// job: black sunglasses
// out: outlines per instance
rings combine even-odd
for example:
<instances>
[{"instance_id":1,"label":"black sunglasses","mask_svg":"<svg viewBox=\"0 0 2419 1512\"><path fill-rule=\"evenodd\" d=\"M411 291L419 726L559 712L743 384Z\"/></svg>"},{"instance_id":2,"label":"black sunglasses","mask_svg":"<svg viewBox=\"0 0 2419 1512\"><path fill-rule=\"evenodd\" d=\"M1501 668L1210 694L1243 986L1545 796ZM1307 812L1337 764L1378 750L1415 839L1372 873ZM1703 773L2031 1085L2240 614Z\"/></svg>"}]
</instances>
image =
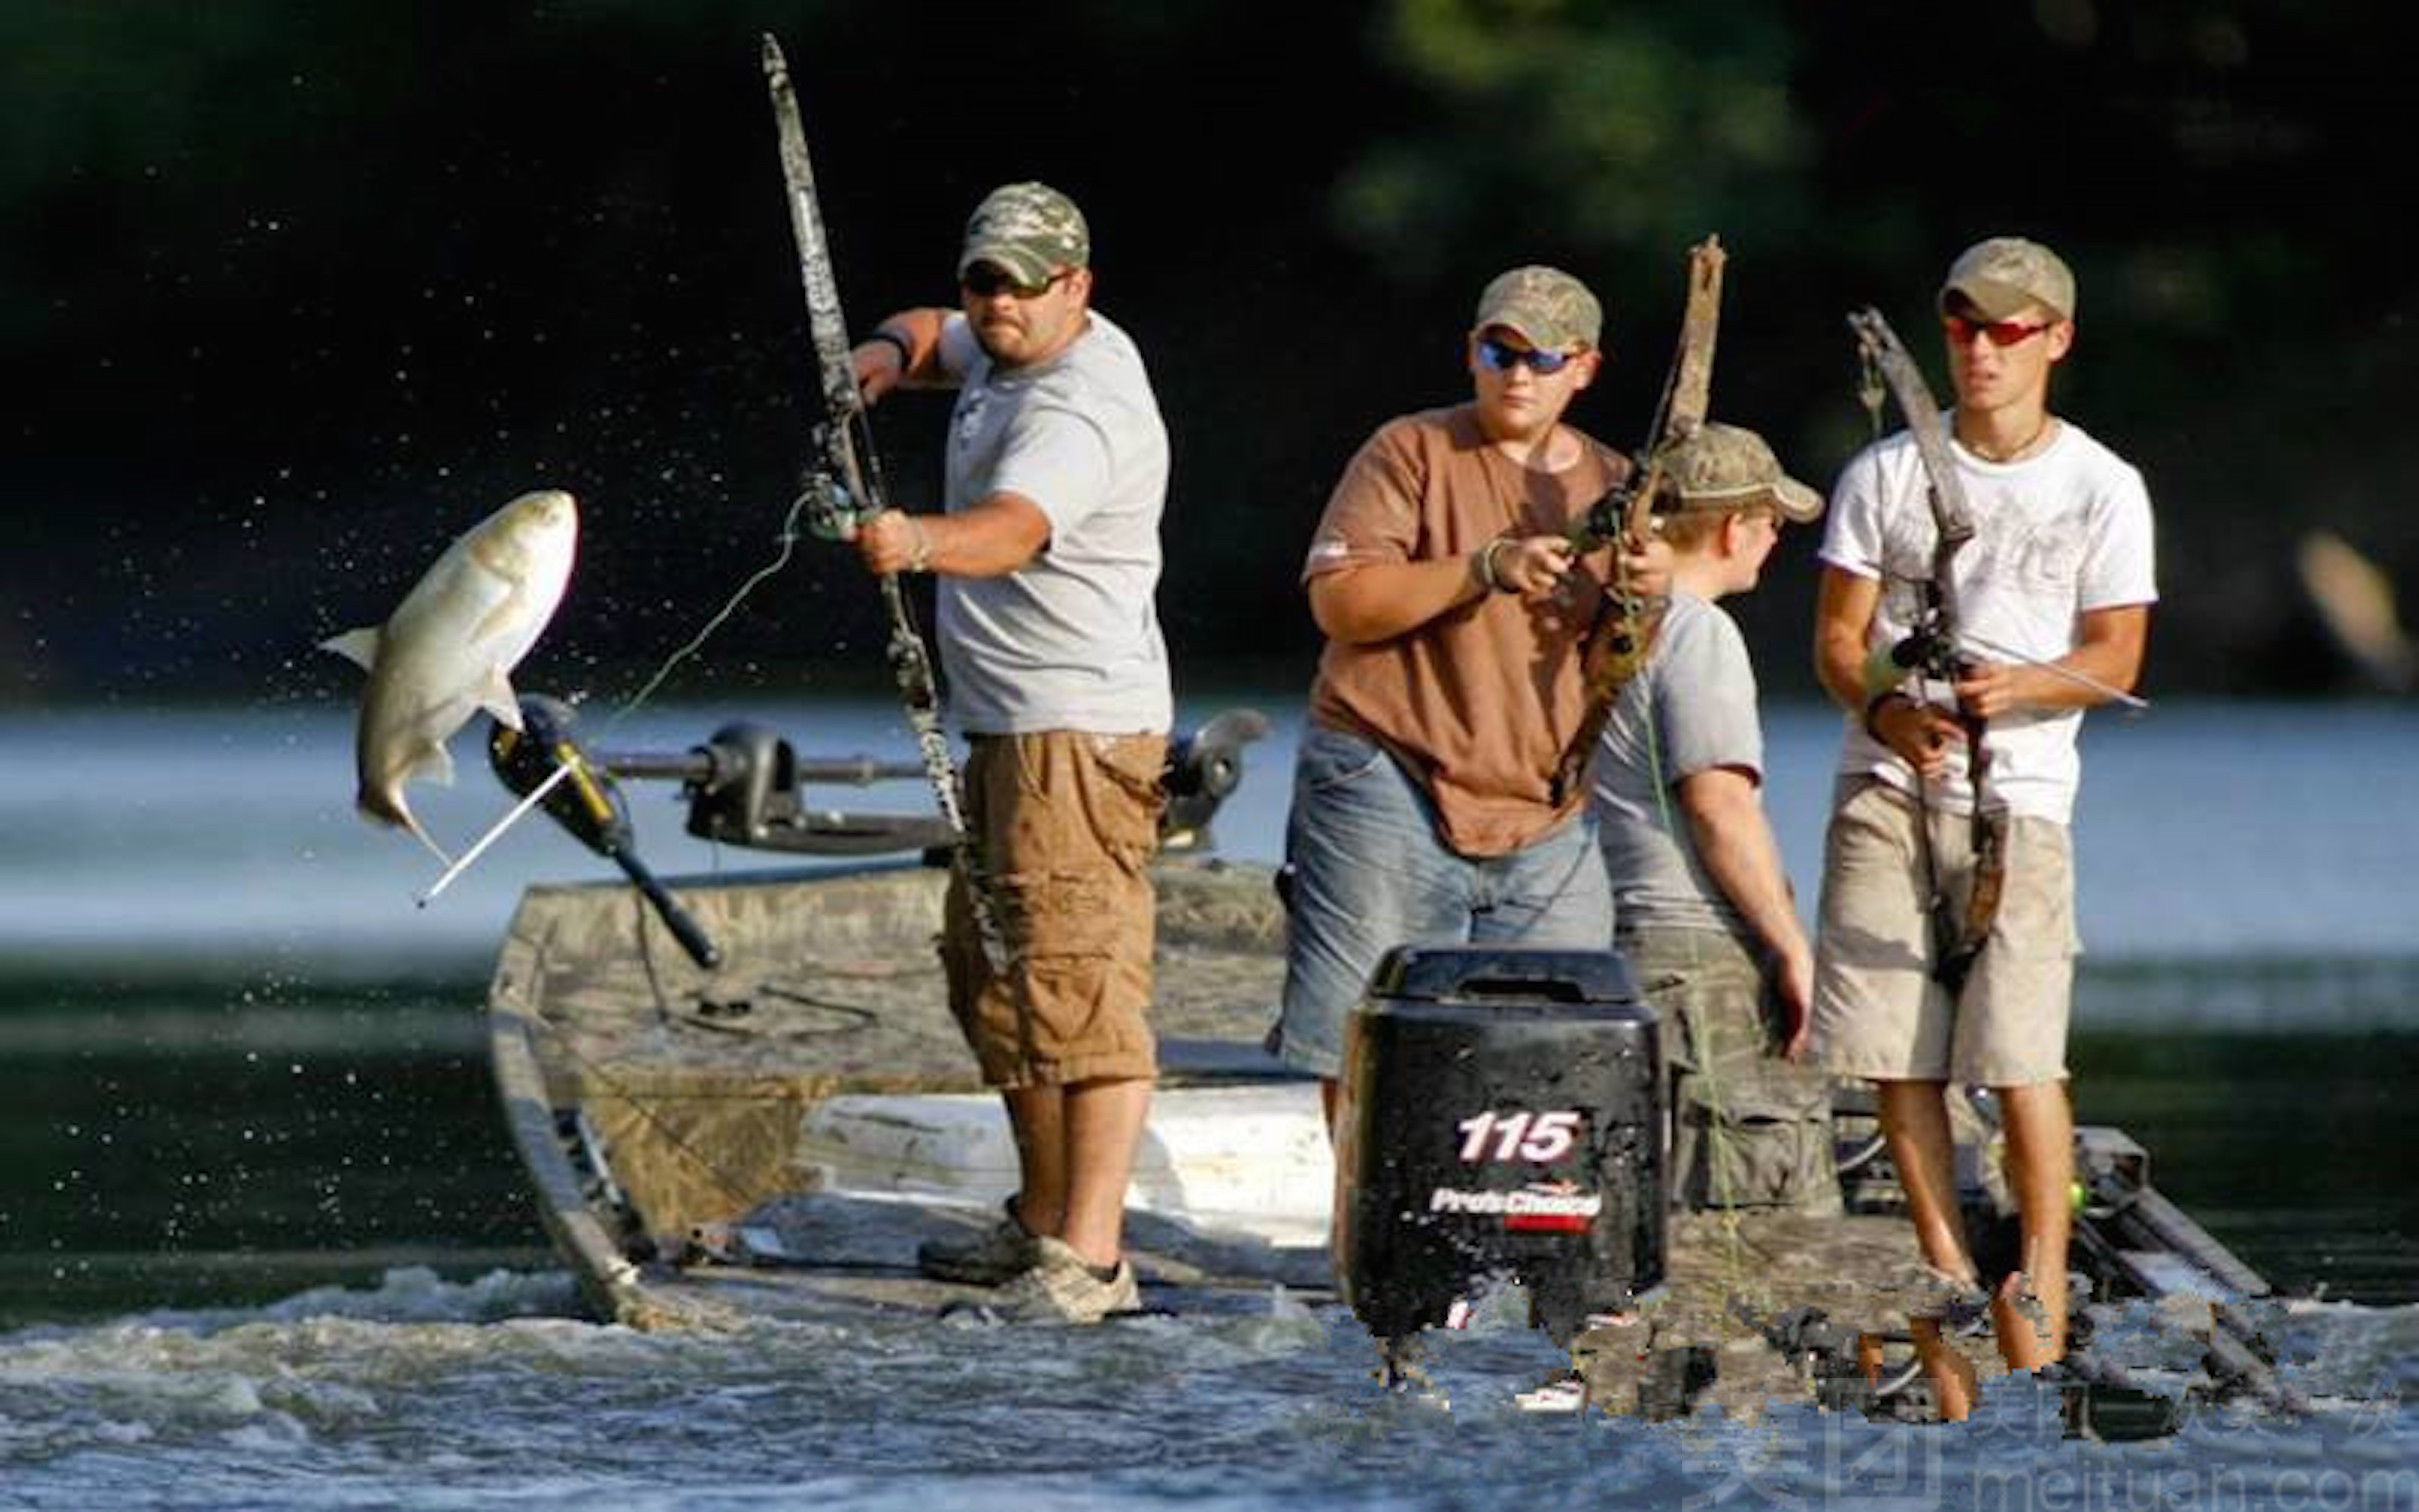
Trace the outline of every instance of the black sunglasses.
<instances>
[{"instance_id":1,"label":"black sunglasses","mask_svg":"<svg viewBox=\"0 0 2419 1512\"><path fill-rule=\"evenodd\" d=\"M1490 370L1502 373L1524 364L1542 377L1557 374L1579 354L1573 352L1514 347L1495 337L1482 337L1477 348L1480 360Z\"/></svg>"},{"instance_id":2,"label":"black sunglasses","mask_svg":"<svg viewBox=\"0 0 2419 1512\"><path fill-rule=\"evenodd\" d=\"M1040 296L1066 276L1070 270L1062 269L1038 284L1025 283L995 264L979 263L961 275L961 286L967 292L981 298L987 298L1006 292L1019 299L1029 300Z\"/></svg>"}]
</instances>

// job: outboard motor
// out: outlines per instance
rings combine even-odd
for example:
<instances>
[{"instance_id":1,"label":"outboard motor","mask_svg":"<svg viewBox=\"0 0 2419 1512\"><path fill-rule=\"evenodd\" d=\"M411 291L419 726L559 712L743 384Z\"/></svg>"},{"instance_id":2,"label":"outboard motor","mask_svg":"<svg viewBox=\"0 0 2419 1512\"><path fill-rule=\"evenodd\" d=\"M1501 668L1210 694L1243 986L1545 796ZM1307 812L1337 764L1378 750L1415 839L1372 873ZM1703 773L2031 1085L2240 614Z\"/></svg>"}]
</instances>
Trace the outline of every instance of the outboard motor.
<instances>
[{"instance_id":1,"label":"outboard motor","mask_svg":"<svg viewBox=\"0 0 2419 1512\"><path fill-rule=\"evenodd\" d=\"M1534 1322L1566 1346L1591 1314L1627 1311L1664 1277L1666 1250L1662 1077L1655 1011L1638 1001L1627 964L1618 953L1529 947L1403 947L1389 952L1347 1024L1337 1132L1336 1266L1344 1300L1386 1348L1447 1321L1451 1306L1490 1276L1516 1277L1530 1295Z\"/></svg>"}]
</instances>

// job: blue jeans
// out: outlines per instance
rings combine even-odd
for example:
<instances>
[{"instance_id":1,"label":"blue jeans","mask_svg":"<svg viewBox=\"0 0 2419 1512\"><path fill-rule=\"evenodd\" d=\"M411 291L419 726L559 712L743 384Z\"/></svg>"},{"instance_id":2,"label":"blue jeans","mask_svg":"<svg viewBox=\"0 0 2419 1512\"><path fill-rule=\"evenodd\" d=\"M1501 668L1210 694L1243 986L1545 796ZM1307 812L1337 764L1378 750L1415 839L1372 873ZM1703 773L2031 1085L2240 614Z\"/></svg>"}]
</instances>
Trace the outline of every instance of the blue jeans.
<instances>
[{"instance_id":1,"label":"blue jeans","mask_svg":"<svg viewBox=\"0 0 2419 1512\"><path fill-rule=\"evenodd\" d=\"M1586 810L1519 850L1499 857L1467 858L1442 843L1429 796L1384 749L1359 736L1310 725L1299 748L1286 848L1291 877L1286 973L1280 1019L1268 1037L1268 1048L1288 1065L1334 1079L1340 1072L1344 1023L1386 951L1398 944L1529 944L1603 950L1612 938L1615 905Z\"/></svg>"}]
</instances>

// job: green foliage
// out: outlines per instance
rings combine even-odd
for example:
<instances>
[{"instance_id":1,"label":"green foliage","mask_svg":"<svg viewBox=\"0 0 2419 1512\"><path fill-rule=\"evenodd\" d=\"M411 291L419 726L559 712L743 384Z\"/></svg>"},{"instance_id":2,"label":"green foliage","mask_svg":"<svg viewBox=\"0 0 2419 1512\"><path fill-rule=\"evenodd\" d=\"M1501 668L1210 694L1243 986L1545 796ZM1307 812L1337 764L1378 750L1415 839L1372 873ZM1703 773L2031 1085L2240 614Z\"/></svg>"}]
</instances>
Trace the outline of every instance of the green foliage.
<instances>
[{"instance_id":1,"label":"green foliage","mask_svg":"<svg viewBox=\"0 0 2419 1512\"><path fill-rule=\"evenodd\" d=\"M1716 227L1776 238L1801 230L1806 205L1798 186L1813 147L1790 107L1789 80L1797 49L1774 4L1633 8L1564 0L1395 0L1382 11L1376 39L1379 56L1417 100L1406 125L1380 132L1335 192L1334 219L1341 235L1397 274L1420 281L1542 255L1585 265L1616 253L1659 254L1687 245Z\"/></svg>"}]
</instances>

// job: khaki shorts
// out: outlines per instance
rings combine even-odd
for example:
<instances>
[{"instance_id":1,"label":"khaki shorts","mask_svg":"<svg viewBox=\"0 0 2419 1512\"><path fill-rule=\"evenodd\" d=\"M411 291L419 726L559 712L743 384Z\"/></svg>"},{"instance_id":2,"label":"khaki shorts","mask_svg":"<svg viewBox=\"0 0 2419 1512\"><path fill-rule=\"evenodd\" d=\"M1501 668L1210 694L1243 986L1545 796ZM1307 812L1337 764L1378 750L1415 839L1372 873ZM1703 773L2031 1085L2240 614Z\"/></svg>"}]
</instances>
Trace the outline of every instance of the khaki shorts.
<instances>
[{"instance_id":1,"label":"khaki shorts","mask_svg":"<svg viewBox=\"0 0 2419 1512\"><path fill-rule=\"evenodd\" d=\"M1813 1044L1819 1063L1836 1073L1876 1080L1954 1081L1992 1087L2036 1085L2063 1078L2076 939L2071 847L2067 828L2053 821L2017 815L2010 825L2004 890L1996 918L1957 1002L1929 975L1935 951L1926 906L1929 883L1915 800L1885 783L1863 778L1845 783L1827 833L1816 955ZM1970 883L1970 819L1936 811L1929 822L1930 854L1951 898L1961 905Z\"/></svg>"},{"instance_id":2,"label":"khaki shorts","mask_svg":"<svg viewBox=\"0 0 2419 1512\"><path fill-rule=\"evenodd\" d=\"M1010 969L996 973L977 929L965 876L952 875L941 950L952 1007L989 1087L1009 1088L1154 1078L1157 1046L1145 1016L1152 996L1156 904L1148 866L1156 851L1166 740L1161 734L1118 736L1056 731L972 738L964 775L966 819L1009 950Z\"/></svg>"}]
</instances>

